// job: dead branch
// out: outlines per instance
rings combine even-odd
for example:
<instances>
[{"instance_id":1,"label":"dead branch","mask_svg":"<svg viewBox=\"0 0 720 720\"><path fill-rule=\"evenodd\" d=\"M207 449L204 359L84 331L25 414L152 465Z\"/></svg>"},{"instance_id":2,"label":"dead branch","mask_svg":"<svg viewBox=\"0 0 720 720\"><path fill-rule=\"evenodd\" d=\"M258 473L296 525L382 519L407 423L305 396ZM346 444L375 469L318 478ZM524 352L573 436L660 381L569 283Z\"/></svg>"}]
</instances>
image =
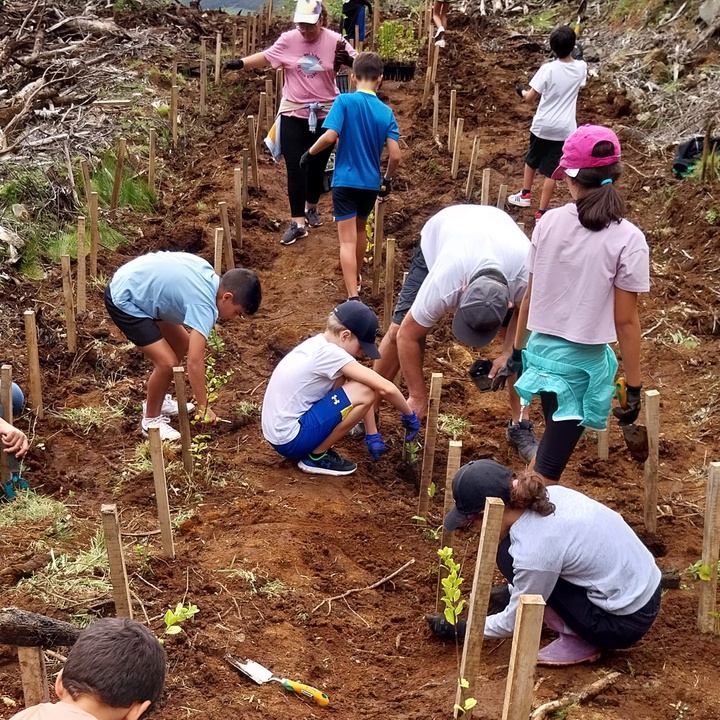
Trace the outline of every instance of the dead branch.
<instances>
[{"instance_id":1,"label":"dead branch","mask_svg":"<svg viewBox=\"0 0 720 720\"><path fill-rule=\"evenodd\" d=\"M0 609L0 644L33 647L69 646L74 644L79 637L80 629L70 623L16 608L10 607Z\"/></svg>"},{"instance_id":2,"label":"dead branch","mask_svg":"<svg viewBox=\"0 0 720 720\"><path fill-rule=\"evenodd\" d=\"M530 716L530 720L545 720L550 714L562 709L578 703L582 703L592 699L612 685L622 674L618 672L614 672L588 685L579 691L574 693L570 693L556 700L544 704L538 707Z\"/></svg>"},{"instance_id":3,"label":"dead branch","mask_svg":"<svg viewBox=\"0 0 720 720\"><path fill-rule=\"evenodd\" d=\"M392 573L382 578L371 585L363 587L350 589L339 595L328 598L325 599L311 610L313 613L326 603L328 604L328 615L331 611L331 605L333 601L344 599L352 594L375 589L386 582L392 579L406 569L416 561L413 557L409 561Z\"/></svg>"},{"instance_id":4,"label":"dead branch","mask_svg":"<svg viewBox=\"0 0 720 720\"><path fill-rule=\"evenodd\" d=\"M63 27L67 27L89 34L102 37L109 36L126 38L130 37L128 33L113 21L92 20L81 16L66 18L47 29L47 33L52 33Z\"/></svg>"}]
</instances>

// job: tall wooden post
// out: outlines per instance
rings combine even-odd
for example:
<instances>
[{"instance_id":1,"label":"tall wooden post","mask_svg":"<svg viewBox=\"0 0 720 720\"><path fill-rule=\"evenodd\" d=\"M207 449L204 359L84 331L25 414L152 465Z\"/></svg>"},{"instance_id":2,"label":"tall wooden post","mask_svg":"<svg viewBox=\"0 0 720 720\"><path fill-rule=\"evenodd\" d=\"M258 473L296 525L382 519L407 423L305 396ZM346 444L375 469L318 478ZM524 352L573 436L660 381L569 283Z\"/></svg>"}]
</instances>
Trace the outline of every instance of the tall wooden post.
<instances>
[{"instance_id":1,"label":"tall wooden post","mask_svg":"<svg viewBox=\"0 0 720 720\"><path fill-rule=\"evenodd\" d=\"M718 577L718 562L720 555L720 462L711 462L709 468L704 525L702 556L702 564L709 568L710 576L709 580L701 580L699 597L698 618L697 625L700 632L709 633L720 633L720 625L716 616L717 608L716 604Z\"/></svg>"},{"instance_id":2,"label":"tall wooden post","mask_svg":"<svg viewBox=\"0 0 720 720\"><path fill-rule=\"evenodd\" d=\"M150 129L149 134L149 153L148 176L148 185L150 190L153 194L157 191L155 190L156 178L156 139L157 135L155 129Z\"/></svg>"},{"instance_id":3,"label":"tall wooden post","mask_svg":"<svg viewBox=\"0 0 720 720\"><path fill-rule=\"evenodd\" d=\"M235 268L234 253L227 209L227 203L223 201L218 202L218 206L223 232L224 242L225 266L227 270Z\"/></svg>"},{"instance_id":4,"label":"tall wooden post","mask_svg":"<svg viewBox=\"0 0 720 720\"><path fill-rule=\"evenodd\" d=\"M651 533L655 533L657 529L657 509L658 487L660 411L660 393L656 390L645 391L645 412L649 454L644 466L644 522L646 530Z\"/></svg>"},{"instance_id":5,"label":"tall wooden post","mask_svg":"<svg viewBox=\"0 0 720 720\"><path fill-rule=\"evenodd\" d=\"M99 221L99 197L97 192L91 192L91 198L89 208L91 231L89 270L91 278L97 278L98 270L98 259L100 238Z\"/></svg>"},{"instance_id":6,"label":"tall wooden post","mask_svg":"<svg viewBox=\"0 0 720 720\"><path fill-rule=\"evenodd\" d=\"M0 403L2 406L2 417L8 424L13 425L12 386L12 366L8 364L3 364L0 369L0 392L1 390ZM9 454L4 451L4 445L0 441L0 481L5 484L11 480L11 474L9 460Z\"/></svg>"},{"instance_id":7,"label":"tall wooden post","mask_svg":"<svg viewBox=\"0 0 720 720\"><path fill-rule=\"evenodd\" d=\"M39 356L35 312L31 310L24 311L24 320L27 350L29 375L29 386L30 406L38 419L43 419L44 413L42 398L42 386L39 362Z\"/></svg>"},{"instance_id":8,"label":"tall wooden post","mask_svg":"<svg viewBox=\"0 0 720 720\"><path fill-rule=\"evenodd\" d=\"M243 242L242 226L243 216L243 172L242 168L235 168L233 173L234 183L235 220L235 240L238 250L242 250Z\"/></svg>"},{"instance_id":9,"label":"tall wooden post","mask_svg":"<svg viewBox=\"0 0 720 720\"><path fill-rule=\"evenodd\" d=\"M178 413L179 429L181 436L181 442L183 465L185 472L190 476L193 472L194 463L191 451L191 434L190 421L187 406L187 393L185 379L185 372L183 366L173 367L174 384L176 400L178 404Z\"/></svg>"},{"instance_id":10,"label":"tall wooden post","mask_svg":"<svg viewBox=\"0 0 720 720\"><path fill-rule=\"evenodd\" d=\"M110 569L110 574L112 586L112 592L115 605L116 616L133 618L131 601L120 530L117 508L116 504L101 504L101 511L102 521Z\"/></svg>"},{"instance_id":11,"label":"tall wooden post","mask_svg":"<svg viewBox=\"0 0 720 720\"><path fill-rule=\"evenodd\" d=\"M433 93L433 113L432 130L433 138L436 139L438 138L439 121L439 85L435 82Z\"/></svg>"},{"instance_id":12,"label":"tall wooden post","mask_svg":"<svg viewBox=\"0 0 720 720\"><path fill-rule=\"evenodd\" d=\"M171 92L171 127L173 148L177 149L178 141L178 123L179 101L179 87L173 84Z\"/></svg>"},{"instance_id":13,"label":"tall wooden post","mask_svg":"<svg viewBox=\"0 0 720 720\"><path fill-rule=\"evenodd\" d=\"M487 168L483 170L482 178L481 195L481 204L485 205L489 204L489 196L490 174L490 170L491 169Z\"/></svg>"},{"instance_id":14,"label":"tall wooden post","mask_svg":"<svg viewBox=\"0 0 720 720\"><path fill-rule=\"evenodd\" d=\"M199 85L199 112L201 116L205 115L207 111L207 59L201 59L199 70L200 74Z\"/></svg>"},{"instance_id":15,"label":"tall wooden post","mask_svg":"<svg viewBox=\"0 0 720 720\"><path fill-rule=\"evenodd\" d=\"M377 37L379 32L380 20L380 0L373 0L373 8L372 29L371 48L376 51L377 45Z\"/></svg>"},{"instance_id":16,"label":"tall wooden post","mask_svg":"<svg viewBox=\"0 0 720 720\"><path fill-rule=\"evenodd\" d=\"M68 347L69 352L74 354L77 350L77 338L75 318L74 303L69 255L63 255L61 258L61 270L65 312L65 317Z\"/></svg>"},{"instance_id":17,"label":"tall wooden post","mask_svg":"<svg viewBox=\"0 0 720 720\"><path fill-rule=\"evenodd\" d=\"M153 473L155 491L164 557L174 558L175 554L169 505L162 445L159 428L156 424L148 427L149 442Z\"/></svg>"},{"instance_id":18,"label":"tall wooden post","mask_svg":"<svg viewBox=\"0 0 720 720\"><path fill-rule=\"evenodd\" d=\"M460 156L464 119L458 117L454 134L453 151L451 167L451 175L452 179L456 179L458 174L459 168Z\"/></svg>"},{"instance_id":19,"label":"tall wooden post","mask_svg":"<svg viewBox=\"0 0 720 720\"><path fill-rule=\"evenodd\" d=\"M505 204L507 195L508 187L505 183L500 185L497 203L497 208L504 209Z\"/></svg>"},{"instance_id":20,"label":"tall wooden post","mask_svg":"<svg viewBox=\"0 0 720 720\"><path fill-rule=\"evenodd\" d=\"M118 204L121 187L126 151L127 142L125 138L120 138L117 152L115 173L110 206L110 211L113 216Z\"/></svg>"},{"instance_id":21,"label":"tall wooden post","mask_svg":"<svg viewBox=\"0 0 720 720\"><path fill-rule=\"evenodd\" d=\"M262 128L266 118L267 93L262 91L259 96L259 104L257 120L255 130L255 143L262 148L263 134Z\"/></svg>"},{"instance_id":22,"label":"tall wooden post","mask_svg":"<svg viewBox=\"0 0 720 720\"><path fill-rule=\"evenodd\" d=\"M468 199L472 197L474 186L474 180L476 171L477 159L479 147L479 136L475 134L473 141L472 149L466 185L465 194Z\"/></svg>"},{"instance_id":23,"label":"tall wooden post","mask_svg":"<svg viewBox=\"0 0 720 720\"><path fill-rule=\"evenodd\" d=\"M463 688L458 685L456 696L456 703L462 705L467 698L478 697L479 685L478 685L480 661L484 636L484 627L491 590L501 526L505 505L501 499L494 497L488 497L485 504L482 528L479 542L472 589L468 604L469 609L459 677L467 681L469 687ZM458 717L457 707L453 716Z\"/></svg>"},{"instance_id":24,"label":"tall wooden post","mask_svg":"<svg viewBox=\"0 0 720 720\"><path fill-rule=\"evenodd\" d=\"M221 71L221 63L222 41L222 32L217 31L216 34L215 64L215 70L214 83L217 87L220 83Z\"/></svg>"},{"instance_id":25,"label":"tall wooden post","mask_svg":"<svg viewBox=\"0 0 720 720\"><path fill-rule=\"evenodd\" d=\"M244 149L242 152L242 204L243 208L248 206L249 171L249 151Z\"/></svg>"},{"instance_id":26,"label":"tall wooden post","mask_svg":"<svg viewBox=\"0 0 720 720\"><path fill-rule=\"evenodd\" d=\"M283 93L284 81L284 68L276 68L275 79L276 103L277 112L279 110L281 101Z\"/></svg>"},{"instance_id":27,"label":"tall wooden post","mask_svg":"<svg viewBox=\"0 0 720 720\"><path fill-rule=\"evenodd\" d=\"M382 253L384 241L384 218L385 210L384 203L378 199L375 204L374 217L373 256L373 267L372 292L373 298L379 294L379 288L382 259Z\"/></svg>"},{"instance_id":28,"label":"tall wooden post","mask_svg":"<svg viewBox=\"0 0 720 720\"><path fill-rule=\"evenodd\" d=\"M49 702L49 691L46 668L43 650L39 647L22 647L18 646L18 657L21 675L24 703L26 708L43 703Z\"/></svg>"},{"instance_id":29,"label":"tall wooden post","mask_svg":"<svg viewBox=\"0 0 720 720\"><path fill-rule=\"evenodd\" d=\"M449 440L444 498L443 520L455 505L452 489L452 481L459 470L461 465L462 441ZM442 580L448 573L446 568L440 561L439 568L436 597L436 612L441 611L443 603L441 598L443 594ZM453 548L454 540L454 533L446 530L442 525L440 541L440 548L449 547Z\"/></svg>"},{"instance_id":30,"label":"tall wooden post","mask_svg":"<svg viewBox=\"0 0 720 720\"><path fill-rule=\"evenodd\" d=\"M80 161L81 170L83 178L84 192L87 206L89 211L91 199L90 198L92 190L88 161L84 159Z\"/></svg>"},{"instance_id":31,"label":"tall wooden post","mask_svg":"<svg viewBox=\"0 0 720 720\"><path fill-rule=\"evenodd\" d=\"M214 270L217 275L222 275L223 240L224 233L222 228L216 228L214 238Z\"/></svg>"},{"instance_id":32,"label":"tall wooden post","mask_svg":"<svg viewBox=\"0 0 720 720\"><path fill-rule=\"evenodd\" d=\"M426 517L430 499L428 492L432 481L435 449L437 434L437 425L443 378L443 373L432 373L431 378L425 433L425 443L423 450L421 476L417 516Z\"/></svg>"},{"instance_id":33,"label":"tall wooden post","mask_svg":"<svg viewBox=\"0 0 720 720\"><path fill-rule=\"evenodd\" d=\"M394 293L394 270L395 248L395 242L394 238L388 238L386 242L385 282L383 326L384 331L387 331L392 321L392 316L394 305L393 301Z\"/></svg>"},{"instance_id":34,"label":"tall wooden post","mask_svg":"<svg viewBox=\"0 0 720 720\"><path fill-rule=\"evenodd\" d=\"M256 189L260 188L258 165L258 156L256 140L257 136L254 116L250 115L247 118L248 125L249 139L250 157L252 168L253 185Z\"/></svg>"},{"instance_id":35,"label":"tall wooden post","mask_svg":"<svg viewBox=\"0 0 720 720\"><path fill-rule=\"evenodd\" d=\"M268 125L267 123L268 131L272 126L272 122L270 122L270 118L274 118L276 113L275 108L275 95L273 87L273 80L269 78L265 81L266 102L268 118Z\"/></svg>"},{"instance_id":36,"label":"tall wooden post","mask_svg":"<svg viewBox=\"0 0 720 720\"><path fill-rule=\"evenodd\" d=\"M76 305L77 313L81 314L86 312L87 281L86 272L86 221L84 215L80 215L78 219L76 249L77 262L76 281Z\"/></svg>"},{"instance_id":37,"label":"tall wooden post","mask_svg":"<svg viewBox=\"0 0 720 720\"><path fill-rule=\"evenodd\" d=\"M448 152L452 152L454 144L456 115L457 97L457 91L453 88L450 95L449 118L448 141Z\"/></svg>"}]
</instances>

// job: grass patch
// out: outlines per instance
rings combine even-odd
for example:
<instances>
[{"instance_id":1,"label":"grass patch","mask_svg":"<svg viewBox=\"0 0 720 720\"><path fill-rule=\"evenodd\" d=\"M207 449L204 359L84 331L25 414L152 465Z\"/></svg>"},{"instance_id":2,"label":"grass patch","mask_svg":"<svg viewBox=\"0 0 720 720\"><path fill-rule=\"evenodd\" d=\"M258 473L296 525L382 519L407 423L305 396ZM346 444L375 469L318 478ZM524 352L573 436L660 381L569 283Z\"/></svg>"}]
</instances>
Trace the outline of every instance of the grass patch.
<instances>
[{"instance_id":1,"label":"grass patch","mask_svg":"<svg viewBox=\"0 0 720 720\"><path fill-rule=\"evenodd\" d=\"M237 405L236 411L241 418L248 418L250 417L259 416L261 412L261 404L251 401L242 401Z\"/></svg>"},{"instance_id":2,"label":"grass patch","mask_svg":"<svg viewBox=\"0 0 720 720\"><path fill-rule=\"evenodd\" d=\"M455 439L467 431L470 425L469 421L465 418L449 414L438 414L438 429L445 434L450 436Z\"/></svg>"},{"instance_id":3,"label":"grass patch","mask_svg":"<svg viewBox=\"0 0 720 720\"><path fill-rule=\"evenodd\" d=\"M536 32L551 32L561 21L563 16L560 8L549 8L537 14L529 14L521 18L522 23L528 26L532 26Z\"/></svg>"},{"instance_id":4,"label":"grass patch","mask_svg":"<svg viewBox=\"0 0 720 720\"><path fill-rule=\"evenodd\" d=\"M68 510L64 504L51 498L38 494L31 490L26 490L18 493L14 501L0 506L0 528L47 520L59 520L67 516Z\"/></svg>"},{"instance_id":5,"label":"grass patch","mask_svg":"<svg viewBox=\"0 0 720 720\"><path fill-rule=\"evenodd\" d=\"M124 408L120 406L114 406L106 405L104 406L92 406L77 408L71 408L55 413L56 416L64 420L76 429L86 434L95 429L100 428L113 420L122 418L124 414Z\"/></svg>"},{"instance_id":6,"label":"grass patch","mask_svg":"<svg viewBox=\"0 0 720 720\"><path fill-rule=\"evenodd\" d=\"M258 593L267 597L280 597L288 593L289 589L286 584L279 580L275 579L264 584L258 588Z\"/></svg>"},{"instance_id":7,"label":"grass patch","mask_svg":"<svg viewBox=\"0 0 720 720\"><path fill-rule=\"evenodd\" d=\"M156 196L144 179L136 174L128 158L126 158L123 167L123 171L118 202L118 207L127 207L140 212L150 213L154 211L156 204ZM106 206L110 205L116 169L116 161L115 150L104 153L100 163L91 174L91 190L97 192L101 203ZM82 175L79 175L79 183L84 193L84 185Z\"/></svg>"},{"instance_id":8,"label":"grass patch","mask_svg":"<svg viewBox=\"0 0 720 720\"><path fill-rule=\"evenodd\" d=\"M69 255L72 259L77 259L77 227L69 226L55 238L48 241L46 253L48 258L54 263L59 264L62 255ZM122 246L128 243L127 238L120 232L112 228L104 221L100 219L99 223L100 239L100 246L111 251L115 251ZM85 245L86 256L89 256L91 242L89 217L86 222Z\"/></svg>"}]
</instances>

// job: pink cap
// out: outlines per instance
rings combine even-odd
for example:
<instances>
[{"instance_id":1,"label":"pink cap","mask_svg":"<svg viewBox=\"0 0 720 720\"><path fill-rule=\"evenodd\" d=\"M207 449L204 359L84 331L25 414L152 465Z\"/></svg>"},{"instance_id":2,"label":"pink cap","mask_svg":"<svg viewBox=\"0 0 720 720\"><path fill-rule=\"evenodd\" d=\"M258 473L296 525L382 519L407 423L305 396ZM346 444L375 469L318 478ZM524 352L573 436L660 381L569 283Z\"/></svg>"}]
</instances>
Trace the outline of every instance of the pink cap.
<instances>
[{"instance_id":1,"label":"pink cap","mask_svg":"<svg viewBox=\"0 0 720 720\"><path fill-rule=\"evenodd\" d=\"M618 161L621 155L621 149L619 141L615 133L609 128L603 126L586 124L580 127L564 142L562 155L558 167L552 175L552 179L559 180L565 176L576 177L580 169L610 165ZM613 143L614 154L603 157L593 157L592 152L597 143L606 141Z\"/></svg>"}]
</instances>

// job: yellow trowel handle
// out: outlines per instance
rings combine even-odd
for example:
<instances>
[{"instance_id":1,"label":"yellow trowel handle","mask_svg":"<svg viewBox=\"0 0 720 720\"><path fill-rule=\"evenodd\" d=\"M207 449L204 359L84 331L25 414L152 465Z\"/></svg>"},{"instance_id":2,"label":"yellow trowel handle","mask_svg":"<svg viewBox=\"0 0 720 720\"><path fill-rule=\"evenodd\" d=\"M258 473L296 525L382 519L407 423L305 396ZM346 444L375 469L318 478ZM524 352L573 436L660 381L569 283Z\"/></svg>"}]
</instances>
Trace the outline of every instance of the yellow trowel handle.
<instances>
[{"instance_id":1,"label":"yellow trowel handle","mask_svg":"<svg viewBox=\"0 0 720 720\"><path fill-rule=\"evenodd\" d=\"M619 377L615 384L614 394L619 404L623 409L627 409L627 386L626 381L624 377Z\"/></svg>"},{"instance_id":2,"label":"yellow trowel handle","mask_svg":"<svg viewBox=\"0 0 720 720\"><path fill-rule=\"evenodd\" d=\"M320 706L325 707L329 705L329 697L324 693L313 687L286 679L281 680L283 686L286 690L294 692L302 697L314 700Z\"/></svg>"}]
</instances>

